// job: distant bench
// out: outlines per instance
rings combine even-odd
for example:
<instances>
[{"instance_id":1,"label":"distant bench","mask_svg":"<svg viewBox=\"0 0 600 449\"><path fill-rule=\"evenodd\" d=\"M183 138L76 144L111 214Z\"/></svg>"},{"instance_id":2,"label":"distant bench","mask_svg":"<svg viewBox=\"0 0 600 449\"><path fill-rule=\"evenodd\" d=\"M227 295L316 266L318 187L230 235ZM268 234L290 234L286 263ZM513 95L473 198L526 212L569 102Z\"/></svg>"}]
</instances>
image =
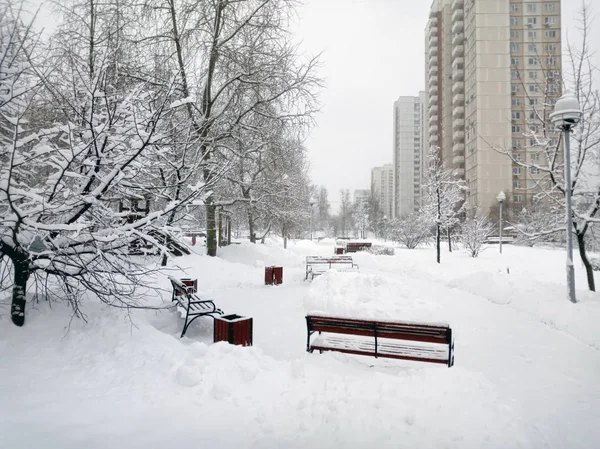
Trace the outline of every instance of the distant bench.
<instances>
[{"instance_id":1,"label":"distant bench","mask_svg":"<svg viewBox=\"0 0 600 449\"><path fill-rule=\"evenodd\" d=\"M346 245L346 252L354 252L363 251L367 249L372 247L372 243L370 242L348 242Z\"/></svg>"},{"instance_id":2,"label":"distant bench","mask_svg":"<svg viewBox=\"0 0 600 449\"><path fill-rule=\"evenodd\" d=\"M307 323L307 351L311 353L315 350L322 351L332 351L369 356L444 364L450 367L454 365L454 345L451 328L447 324L419 323L396 321L378 321L351 319L328 316L308 315L306 319ZM317 331L319 335L311 340L311 336Z\"/></svg>"},{"instance_id":3,"label":"distant bench","mask_svg":"<svg viewBox=\"0 0 600 449\"><path fill-rule=\"evenodd\" d=\"M312 280L316 276L332 268L348 271L358 269L358 265L354 264L352 257L353 256L340 255L336 256L327 257L315 256L306 256L306 280L310 275Z\"/></svg>"},{"instance_id":4,"label":"distant bench","mask_svg":"<svg viewBox=\"0 0 600 449\"><path fill-rule=\"evenodd\" d=\"M214 315L223 315L223 311L217 308L212 300L202 299L196 295L197 285L187 285L181 280L168 276L173 288L172 301L178 303L186 312L185 321L181 337L184 336L190 324L197 318L201 316L210 316L214 319Z\"/></svg>"}]
</instances>

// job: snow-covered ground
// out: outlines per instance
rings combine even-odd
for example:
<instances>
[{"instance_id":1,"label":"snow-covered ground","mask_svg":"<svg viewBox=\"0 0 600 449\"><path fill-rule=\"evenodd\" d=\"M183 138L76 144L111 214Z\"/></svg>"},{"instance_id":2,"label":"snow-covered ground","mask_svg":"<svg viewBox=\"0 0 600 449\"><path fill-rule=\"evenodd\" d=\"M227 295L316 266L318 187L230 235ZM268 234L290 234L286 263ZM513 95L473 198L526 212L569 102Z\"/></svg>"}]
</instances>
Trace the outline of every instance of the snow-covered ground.
<instances>
[{"instance_id":1,"label":"snow-covered ground","mask_svg":"<svg viewBox=\"0 0 600 449\"><path fill-rule=\"evenodd\" d=\"M583 270L576 265L579 304L573 305L566 300L564 251L505 245L503 256L493 246L474 260L459 252L444 254L438 266L432 249L396 250L396 256L355 255L359 273L330 272L311 281L304 281L304 256L332 254L333 240L317 242L291 242L287 251L275 240L263 245L240 244L221 249L217 259L196 255L176 259L177 267L199 280L201 294L210 297L226 312L254 317L254 347L245 348L212 342L212 319L195 320L184 339L178 339L184 320L172 310L134 311L131 315L90 302L84 305L87 321L73 320L65 304L33 303L24 329L11 326L6 307L0 310L0 448L234 448L571 448L599 448L600 444L600 296L586 292ZM305 313L318 310L344 316L449 322L455 332L455 367L328 353L307 355ZM263 286L264 265L283 265L285 282L279 287ZM149 305L167 304L170 298L167 275L152 280L165 288L162 297L148 296Z\"/></svg>"}]
</instances>

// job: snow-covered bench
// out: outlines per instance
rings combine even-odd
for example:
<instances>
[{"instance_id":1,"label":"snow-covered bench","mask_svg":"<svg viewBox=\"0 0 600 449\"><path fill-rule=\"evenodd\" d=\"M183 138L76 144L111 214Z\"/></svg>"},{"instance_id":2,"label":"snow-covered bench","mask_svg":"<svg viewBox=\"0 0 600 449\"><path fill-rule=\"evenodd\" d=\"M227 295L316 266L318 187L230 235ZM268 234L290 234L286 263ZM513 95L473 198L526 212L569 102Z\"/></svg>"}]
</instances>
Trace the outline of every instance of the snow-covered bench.
<instances>
[{"instance_id":1,"label":"snow-covered bench","mask_svg":"<svg viewBox=\"0 0 600 449\"><path fill-rule=\"evenodd\" d=\"M214 320L214 315L223 315L223 311L217 308L212 300L208 300L202 299L196 295L197 288L197 284L190 285L181 280L168 276L173 288L172 301L178 303L186 312L185 321L181 336L184 336L190 324L197 318L201 316L211 316Z\"/></svg>"},{"instance_id":2,"label":"snow-covered bench","mask_svg":"<svg viewBox=\"0 0 600 449\"><path fill-rule=\"evenodd\" d=\"M376 320L378 321L352 319L318 315L306 315L307 327L307 351L311 353L315 350L322 351L336 351L344 353L445 364L450 368L454 363L454 344L452 336L452 331L449 325L437 323L423 323ZM317 336L311 340L311 336L318 331Z\"/></svg>"},{"instance_id":3,"label":"snow-covered bench","mask_svg":"<svg viewBox=\"0 0 600 449\"><path fill-rule=\"evenodd\" d=\"M346 247L346 252L355 252L367 250L367 249L372 247L372 243L370 242L347 242Z\"/></svg>"},{"instance_id":4,"label":"snow-covered bench","mask_svg":"<svg viewBox=\"0 0 600 449\"><path fill-rule=\"evenodd\" d=\"M310 275L312 280L316 276L321 274L329 269L334 268L345 271L358 269L358 265L353 263L352 256L342 255L327 257L317 256L306 256L306 280Z\"/></svg>"}]
</instances>

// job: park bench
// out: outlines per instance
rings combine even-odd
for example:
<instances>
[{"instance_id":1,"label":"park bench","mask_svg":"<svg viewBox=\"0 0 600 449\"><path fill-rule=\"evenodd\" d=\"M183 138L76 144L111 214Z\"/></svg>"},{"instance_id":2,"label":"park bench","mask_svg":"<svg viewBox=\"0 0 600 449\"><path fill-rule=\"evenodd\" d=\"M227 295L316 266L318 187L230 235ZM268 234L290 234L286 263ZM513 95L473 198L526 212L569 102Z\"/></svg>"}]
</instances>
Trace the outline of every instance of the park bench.
<instances>
[{"instance_id":1,"label":"park bench","mask_svg":"<svg viewBox=\"0 0 600 449\"><path fill-rule=\"evenodd\" d=\"M372 244L371 242L348 242L346 245L346 252L354 252L363 251L369 248L371 248Z\"/></svg>"},{"instance_id":2,"label":"park bench","mask_svg":"<svg viewBox=\"0 0 600 449\"><path fill-rule=\"evenodd\" d=\"M196 294L196 287L187 285L181 280L168 276L173 288L172 301L175 302L186 311L185 321L181 336L184 336L190 324L197 318L201 316L211 316L214 320L214 315L223 315L223 311L217 308L212 300L202 299Z\"/></svg>"},{"instance_id":3,"label":"park bench","mask_svg":"<svg viewBox=\"0 0 600 449\"><path fill-rule=\"evenodd\" d=\"M344 271L358 269L358 265L353 263L352 256L340 255L336 256L327 257L315 256L306 256L306 280L310 275L312 280L316 276L321 274L329 269L334 268Z\"/></svg>"},{"instance_id":4,"label":"park bench","mask_svg":"<svg viewBox=\"0 0 600 449\"><path fill-rule=\"evenodd\" d=\"M346 353L379 357L445 364L450 368L454 363L454 345L451 328L447 324L406 322L377 320L363 320L315 315L307 315L307 351L311 353L315 350L322 351L336 351ZM311 336L318 331L317 336L311 340Z\"/></svg>"}]
</instances>

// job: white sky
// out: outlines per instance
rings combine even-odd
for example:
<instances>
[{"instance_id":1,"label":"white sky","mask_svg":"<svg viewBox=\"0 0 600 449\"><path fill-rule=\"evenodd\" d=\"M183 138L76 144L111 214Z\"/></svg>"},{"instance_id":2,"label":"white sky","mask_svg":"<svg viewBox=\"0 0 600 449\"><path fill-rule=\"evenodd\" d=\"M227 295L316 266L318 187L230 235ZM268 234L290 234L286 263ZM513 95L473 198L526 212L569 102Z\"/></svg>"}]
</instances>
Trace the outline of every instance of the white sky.
<instances>
[{"instance_id":1,"label":"white sky","mask_svg":"<svg viewBox=\"0 0 600 449\"><path fill-rule=\"evenodd\" d=\"M335 212L340 189L357 189L370 188L370 168L393 162L393 103L400 96L416 96L424 87L425 80L424 69L424 33L431 0L305 0L305 4L298 9L297 36L303 41L302 47L308 54L323 51L321 75L326 78L326 87L321 96L322 111L317 118L317 125L307 142L311 164L311 176L314 183L328 187L330 201ZM570 36L575 36L574 18L582 0L562 0L563 32L563 45L566 44L566 27ZM600 17L592 24L592 46L598 51L596 60L600 66ZM595 15L600 14L600 1L591 0L590 4L595 5Z\"/></svg>"}]
</instances>

